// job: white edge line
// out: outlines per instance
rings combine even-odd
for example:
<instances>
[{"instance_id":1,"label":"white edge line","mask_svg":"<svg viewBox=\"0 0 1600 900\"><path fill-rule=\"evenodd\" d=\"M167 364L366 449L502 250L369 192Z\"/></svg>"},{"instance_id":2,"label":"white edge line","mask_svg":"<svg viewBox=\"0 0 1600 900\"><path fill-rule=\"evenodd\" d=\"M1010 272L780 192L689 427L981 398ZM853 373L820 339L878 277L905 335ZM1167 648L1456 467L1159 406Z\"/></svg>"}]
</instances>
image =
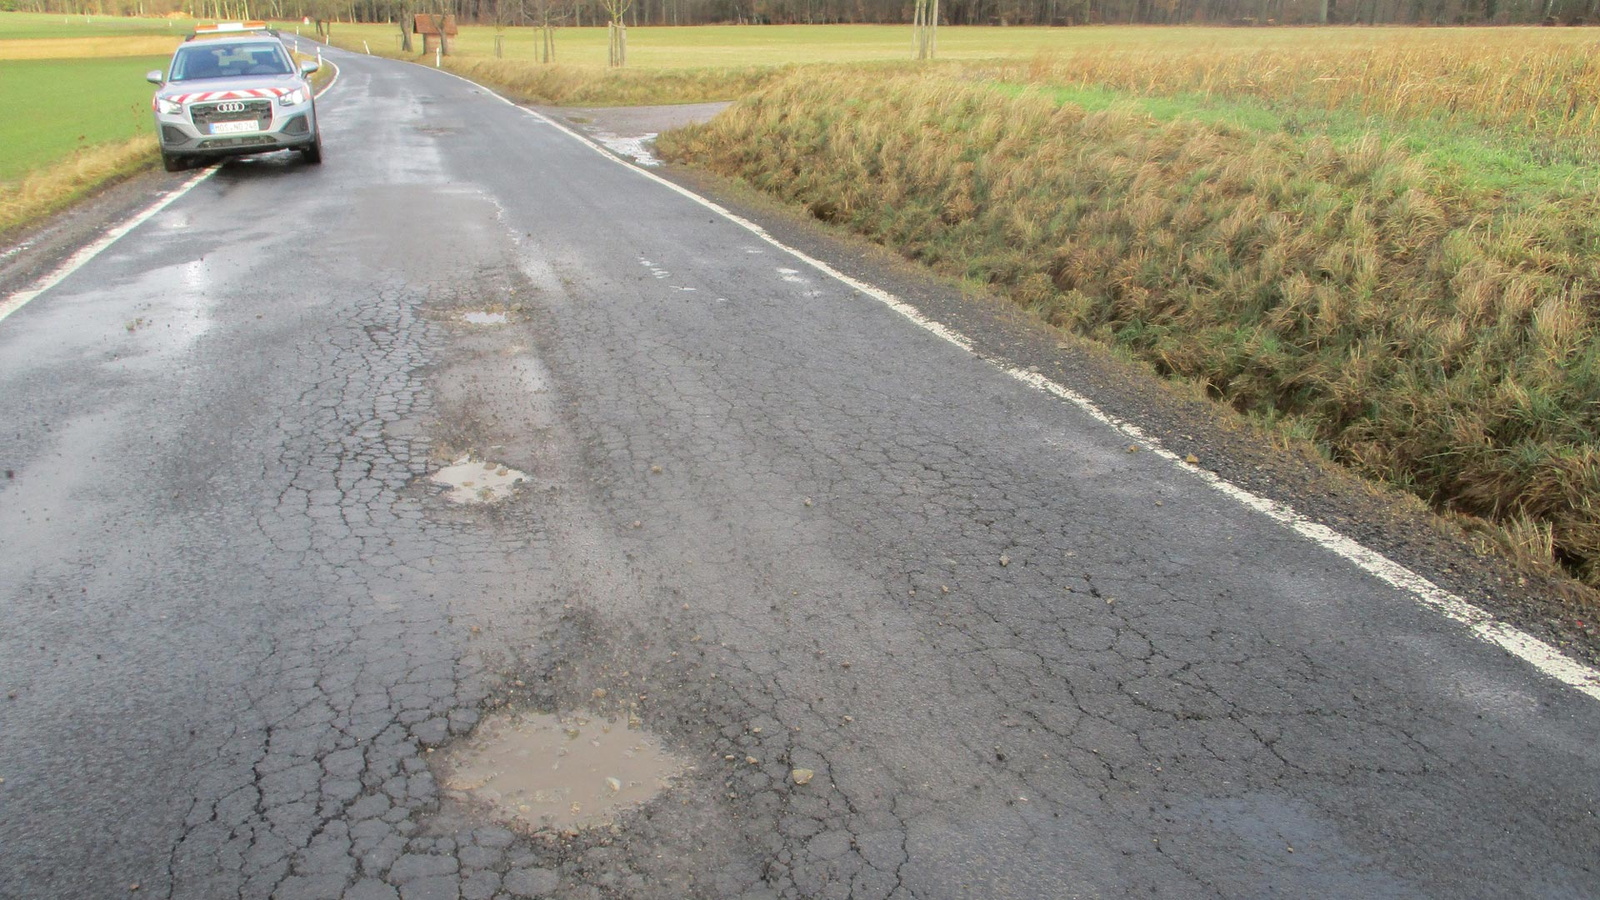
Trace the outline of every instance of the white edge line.
<instances>
[{"instance_id":1,"label":"white edge line","mask_svg":"<svg viewBox=\"0 0 1600 900\"><path fill-rule=\"evenodd\" d=\"M101 236L98 240L74 253L30 288L12 294L0 302L0 322L34 299L57 285L123 237L183 196L211 175L214 169L209 168L196 174L179 187L163 195L151 205Z\"/></svg>"},{"instance_id":2,"label":"white edge line","mask_svg":"<svg viewBox=\"0 0 1600 900\"><path fill-rule=\"evenodd\" d=\"M42 294L53 288L139 226L162 211L218 171L218 166L208 166L180 186L160 196L155 202L105 233L95 242L78 250L29 288L12 294L0 301L0 323ZM338 81L340 69L334 64L334 76L315 96L320 97Z\"/></svg>"},{"instance_id":3,"label":"white edge line","mask_svg":"<svg viewBox=\"0 0 1600 900\"><path fill-rule=\"evenodd\" d=\"M997 368L1019 382L1067 402L1233 500L1276 521L1373 576L1414 597L1419 602L1466 628L1471 635L1525 661L1542 673L1594 699L1600 700L1600 670L1572 659L1550 645L1435 584L1423 576L1325 525L1312 521L1288 505L1258 495L1211 472L1189 464L1137 426L1105 412L1092 400L1039 374L993 361ZM882 303L930 333L970 353L975 353L969 338L921 314L918 310L886 291L853 278L771 236L764 228L673 182L617 156L580 133L536 111L521 106L486 87L454 73L434 69L477 87L507 104L575 138L605 158L703 206L817 270Z\"/></svg>"}]
</instances>

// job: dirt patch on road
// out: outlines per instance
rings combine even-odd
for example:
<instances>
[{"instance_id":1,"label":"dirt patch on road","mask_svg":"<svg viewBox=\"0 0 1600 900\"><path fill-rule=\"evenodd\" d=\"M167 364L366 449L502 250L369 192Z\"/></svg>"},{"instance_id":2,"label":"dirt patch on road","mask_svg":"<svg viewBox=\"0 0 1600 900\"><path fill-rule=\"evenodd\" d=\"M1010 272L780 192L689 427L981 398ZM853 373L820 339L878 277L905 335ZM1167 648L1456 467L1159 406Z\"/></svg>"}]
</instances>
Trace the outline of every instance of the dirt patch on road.
<instances>
[{"instance_id":1,"label":"dirt patch on road","mask_svg":"<svg viewBox=\"0 0 1600 900\"><path fill-rule=\"evenodd\" d=\"M668 753L656 737L630 724L610 722L580 715L563 718L551 715L502 713L488 718L442 761L446 773L442 781L447 789L487 804L501 819L532 828L576 828L609 824L619 810L643 804L665 789L687 764Z\"/></svg>"}]
</instances>

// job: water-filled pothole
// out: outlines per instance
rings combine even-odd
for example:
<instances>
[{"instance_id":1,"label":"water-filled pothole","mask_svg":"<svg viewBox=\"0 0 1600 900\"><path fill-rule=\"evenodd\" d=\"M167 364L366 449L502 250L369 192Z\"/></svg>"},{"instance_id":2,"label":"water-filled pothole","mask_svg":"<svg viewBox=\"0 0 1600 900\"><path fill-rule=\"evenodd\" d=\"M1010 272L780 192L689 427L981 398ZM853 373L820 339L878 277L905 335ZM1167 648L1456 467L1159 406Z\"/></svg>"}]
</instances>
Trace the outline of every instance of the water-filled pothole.
<instances>
[{"instance_id":1,"label":"water-filled pothole","mask_svg":"<svg viewBox=\"0 0 1600 900\"><path fill-rule=\"evenodd\" d=\"M507 324L509 320L508 314L504 312L478 311L469 311L461 314L461 319L469 324L480 325L500 325Z\"/></svg>"},{"instance_id":2,"label":"water-filled pothole","mask_svg":"<svg viewBox=\"0 0 1600 900\"><path fill-rule=\"evenodd\" d=\"M445 495L448 500L458 503L489 503L509 497L514 491L515 486L527 480L526 474L491 461L476 460L469 456L464 456L430 476L431 480L451 488Z\"/></svg>"},{"instance_id":3,"label":"water-filled pothole","mask_svg":"<svg viewBox=\"0 0 1600 900\"><path fill-rule=\"evenodd\" d=\"M489 806L499 818L537 829L566 829L602 826L611 823L619 810L647 802L687 768L684 763L666 751L658 739L644 731L597 719L524 713L504 713L485 718L473 733L449 751L441 762L443 787Z\"/></svg>"}]
</instances>

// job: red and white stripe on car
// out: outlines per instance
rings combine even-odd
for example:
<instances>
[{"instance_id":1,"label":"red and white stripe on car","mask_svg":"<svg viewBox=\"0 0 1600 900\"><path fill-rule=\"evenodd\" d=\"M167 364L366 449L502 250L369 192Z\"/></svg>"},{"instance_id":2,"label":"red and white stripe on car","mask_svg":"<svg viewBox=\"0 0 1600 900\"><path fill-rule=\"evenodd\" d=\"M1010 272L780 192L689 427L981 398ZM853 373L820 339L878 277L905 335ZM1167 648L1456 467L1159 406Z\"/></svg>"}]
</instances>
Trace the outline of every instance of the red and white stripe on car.
<instances>
[{"instance_id":1,"label":"red and white stripe on car","mask_svg":"<svg viewBox=\"0 0 1600 900\"><path fill-rule=\"evenodd\" d=\"M271 99L293 92L294 88L262 88L258 89L250 89L189 93L167 98L173 101L181 103L206 102L221 100L250 99Z\"/></svg>"},{"instance_id":2,"label":"red and white stripe on car","mask_svg":"<svg viewBox=\"0 0 1600 900\"><path fill-rule=\"evenodd\" d=\"M182 104L227 100L252 99L273 99L293 92L296 88L263 88L253 89L187 93L168 96L162 99Z\"/></svg>"}]
</instances>

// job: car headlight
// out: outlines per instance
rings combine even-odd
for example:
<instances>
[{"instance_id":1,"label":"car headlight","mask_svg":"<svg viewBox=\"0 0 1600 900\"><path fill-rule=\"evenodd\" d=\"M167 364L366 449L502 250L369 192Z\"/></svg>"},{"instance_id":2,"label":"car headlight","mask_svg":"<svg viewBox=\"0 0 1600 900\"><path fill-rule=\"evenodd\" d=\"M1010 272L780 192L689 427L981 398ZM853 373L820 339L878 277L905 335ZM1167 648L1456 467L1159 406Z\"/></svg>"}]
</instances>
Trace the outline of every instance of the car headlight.
<instances>
[{"instance_id":1,"label":"car headlight","mask_svg":"<svg viewBox=\"0 0 1600 900\"><path fill-rule=\"evenodd\" d=\"M283 106L294 106L302 104L306 102L306 93L305 89L301 88L279 96L278 103Z\"/></svg>"},{"instance_id":2,"label":"car headlight","mask_svg":"<svg viewBox=\"0 0 1600 900\"><path fill-rule=\"evenodd\" d=\"M161 114L168 115L181 115L183 111L183 107L181 103L168 99L156 96L155 101L156 111Z\"/></svg>"}]
</instances>

